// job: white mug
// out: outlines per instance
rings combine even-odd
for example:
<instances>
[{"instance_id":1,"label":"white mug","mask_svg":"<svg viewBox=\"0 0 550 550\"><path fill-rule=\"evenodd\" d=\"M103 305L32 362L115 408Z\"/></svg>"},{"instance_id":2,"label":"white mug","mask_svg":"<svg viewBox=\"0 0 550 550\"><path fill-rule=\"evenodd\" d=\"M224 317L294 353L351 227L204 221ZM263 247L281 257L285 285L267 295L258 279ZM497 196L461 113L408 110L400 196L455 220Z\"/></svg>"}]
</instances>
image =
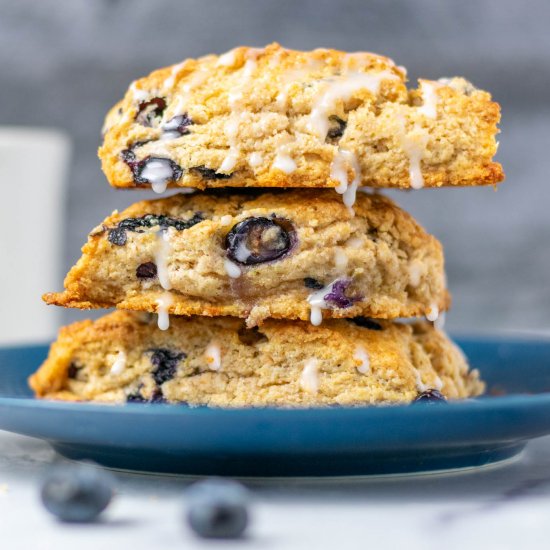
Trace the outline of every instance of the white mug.
<instances>
[{"instance_id":1,"label":"white mug","mask_svg":"<svg viewBox=\"0 0 550 550\"><path fill-rule=\"evenodd\" d=\"M0 211L1 215L0 250L0 343L5 344L44 341L51 339L55 334L59 324L59 312L54 307L45 305L41 299L42 293L59 288L61 281L61 243L65 201L65 181L70 152L70 141L65 134L57 130L15 127L0 127Z\"/></svg>"}]
</instances>

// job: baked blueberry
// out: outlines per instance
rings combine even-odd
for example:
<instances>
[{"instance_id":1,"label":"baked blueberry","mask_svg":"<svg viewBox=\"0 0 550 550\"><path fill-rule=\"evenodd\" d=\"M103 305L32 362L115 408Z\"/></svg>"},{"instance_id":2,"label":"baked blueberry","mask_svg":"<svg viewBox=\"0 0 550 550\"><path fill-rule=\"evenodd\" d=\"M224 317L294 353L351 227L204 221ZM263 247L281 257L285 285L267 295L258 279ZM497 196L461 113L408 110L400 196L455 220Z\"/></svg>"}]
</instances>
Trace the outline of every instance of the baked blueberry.
<instances>
[{"instance_id":1,"label":"baked blueberry","mask_svg":"<svg viewBox=\"0 0 550 550\"><path fill-rule=\"evenodd\" d=\"M163 383L173 378L176 372L177 366L179 362L188 356L182 352L176 352L168 349L158 348L159 349L150 350L152 354L150 359L152 364L155 368L152 372L153 379L155 380L156 384L160 386Z\"/></svg>"},{"instance_id":2,"label":"baked blueberry","mask_svg":"<svg viewBox=\"0 0 550 550\"><path fill-rule=\"evenodd\" d=\"M384 330L381 324L369 318L361 316L358 317L347 319L351 322L363 328L367 328L367 329L379 331Z\"/></svg>"},{"instance_id":3,"label":"baked blueberry","mask_svg":"<svg viewBox=\"0 0 550 550\"><path fill-rule=\"evenodd\" d=\"M173 181L177 181L182 178L183 170L177 163L170 159L158 157L149 156L140 161L133 163L132 171L134 176L134 181L139 184Z\"/></svg>"},{"instance_id":4,"label":"baked blueberry","mask_svg":"<svg viewBox=\"0 0 550 550\"><path fill-rule=\"evenodd\" d=\"M149 279L157 277L157 265L153 262L148 262L139 265L136 270L136 277L140 279Z\"/></svg>"},{"instance_id":5,"label":"baked blueberry","mask_svg":"<svg viewBox=\"0 0 550 550\"><path fill-rule=\"evenodd\" d=\"M197 535L206 538L232 539L241 537L246 529L249 520L248 507L248 493L244 486L235 481L224 479L211 479L195 483L186 491L187 511L187 519L190 526Z\"/></svg>"},{"instance_id":6,"label":"baked blueberry","mask_svg":"<svg viewBox=\"0 0 550 550\"><path fill-rule=\"evenodd\" d=\"M288 253L296 243L296 233L291 223L287 220L275 218L251 217L240 222L233 227L226 236L225 243L228 258L241 265L254 265L279 259Z\"/></svg>"},{"instance_id":7,"label":"baked blueberry","mask_svg":"<svg viewBox=\"0 0 550 550\"><path fill-rule=\"evenodd\" d=\"M148 101L141 102L138 107L138 111L135 118L136 122L147 127L152 127L158 125L159 122L166 107L166 102L164 98L156 97Z\"/></svg>"},{"instance_id":8,"label":"baked blueberry","mask_svg":"<svg viewBox=\"0 0 550 550\"><path fill-rule=\"evenodd\" d=\"M204 166L197 166L190 169L199 173L201 177L208 180L227 179L231 178L232 174L219 173L215 170Z\"/></svg>"},{"instance_id":9,"label":"baked blueberry","mask_svg":"<svg viewBox=\"0 0 550 550\"><path fill-rule=\"evenodd\" d=\"M136 393L128 395L126 399L127 403L168 403L162 392L159 388L155 388L152 393L151 397L148 399L143 396L139 389Z\"/></svg>"},{"instance_id":10,"label":"baked blueberry","mask_svg":"<svg viewBox=\"0 0 550 550\"><path fill-rule=\"evenodd\" d=\"M108 240L113 244L120 246L126 245L127 240L127 231L142 233L154 227L160 227L161 230L170 227L174 227L178 232L189 228L204 220L202 213L197 213L187 220L161 215L148 214L138 218L126 218L120 221L115 228L109 229L108 236Z\"/></svg>"},{"instance_id":11,"label":"baked blueberry","mask_svg":"<svg viewBox=\"0 0 550 550\"><path fill-rule=\"evenodd\" d=\"M344 120L335 115L329 116L329 129L327 133L327 141L335 140L339 140L343 135L345 131L347 124Z\"/></svg>"},{"instance_id":12,"label":"baked blueberry","mask_svg":"<svg viewBox=\"0 0 550 550\"><path fill-rule=\"evenodd\" d=\"M347 296L346 292L351 283L351 279L346 278L344 279L336 280L331 286L330 292L329 292L324 296L324 300L329 304L335 307L344 309L352 306L357 301L361 300L361 296Z\"/></svg>"},{"instance_id":13,"label":"baked blueberry","mask_svg":"<svg viewBox=\"0 0 550 550\"><path fill-rule=\"evenodd\" d=\"M185 114L175 116L165 123L162 128L163 132L163 136L165 139L170 138L174 139L183 135L189 134L190 132L189 128L193 123L192 119L188 115L187 113L183 113Z\"/></svg>"},{"instance_id":14,"label":"baked blueberry","mask_svg":"<svg viewBox=\"0 0 550 550\"><path fill-rule=\"evenodd\" d=\"M48 511L62 521L69 522L93 522L109 504L113 496L113 489L114 481L111 475L103 470L89 464L65 464L55 467L48 472L41 487L41 500Z\"/></svg>"},{"instance_id":15,"label":"baked blueberry","mask_svg":"<svg viewBox=\"0 0 550 550\"><path fill-rule=\"evenodd\" d=\"M306 277L305 279L304 277L304 283L305 287L310 289L319 290L323 288L324 284L315 279L310 277Z\"/></svg>"},{"instance_id":16,"label":"baked blueberry","mask_svg":"<svg viewBox=\"0 0 550 550\"><path fill-rule=\"evenodd\" d=\"M78 372L81 368L74 363L71 363L68 368L67 375L69 379L76 379L78 374Z\"/></svg>"},{"instance_id":17,"label":"baked blueberry","mask_svg":"<svg viewBox=\"0 0 550 550\"><path fill-rule=\"evenodd\" d=\"M425 391L419 394L415 399L414 403L425 403L429 404L446 403L447 401L446 397L439 391L433 388Z\"/></svg>"}]
</instances>

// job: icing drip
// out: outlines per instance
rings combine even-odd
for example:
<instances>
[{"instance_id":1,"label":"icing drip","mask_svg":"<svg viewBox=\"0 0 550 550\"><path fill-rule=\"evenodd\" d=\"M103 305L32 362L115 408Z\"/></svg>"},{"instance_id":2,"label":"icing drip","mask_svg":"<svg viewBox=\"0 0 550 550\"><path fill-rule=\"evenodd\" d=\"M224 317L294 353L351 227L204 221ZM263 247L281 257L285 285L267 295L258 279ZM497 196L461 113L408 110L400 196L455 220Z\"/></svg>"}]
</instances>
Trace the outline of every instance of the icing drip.
<instances>
[{"instance_id":1,"label":"icing drip","mask_svg":"<svg viewBox=\"0 0 550 550\"><path fill-rule=\"evenodd\" d=\"M334 258L335 266L338 270L342 271L346 269L348 262L348 258L346 253L343 248L337 247L334 253Z\"/></svg>"},{"instance_id":2,"label":"icing drip","mask_svg":"<svg viewBox=\"0 0 550 550\"><path fill-rule=\"evenodd\" d=\"M287 109L288 97L291 87L299 81L305 76L309 76L313 71L321 69L323 65L323 62L319 60L312 60L299 67L287 71L282 75L281 82L281 90L277 96L275 102L277 107L281 110Z\"/></svg>"},{"instance_id":3,"label":"icing drip","mask_svg":"<svg viewBox=\"0 0 550 550\"><path fill-rule=\"evenodd\" d=\"M219 371L221 368L221 351L220 347L218 343L212 340L208 345L205 351L205 356L206 360L209 365L209 370Z\"/></svg>"},{"instance_id":4,"label":"icing drip","mask_svg":"<svg viewBox=\"0 0 550 550\"><path fill-rule=\"evenodd\" d=\"M416 259L410 263L409 268L409 284L413 287L418 287L425 272L425 268L421 261Z\"/></svg>"},{"instance_id":5,"label":"icing drip","mask_svg":"<svg viewBox=\"0 0 550 550\"><path fill-rule=\"evenodd\" d=\"M217 63L218 66L222 66L231 67L235 64L236 60L236 54L235 50L230 50L224 54L219 57Z\"/></svg>"},{"instance_id":6,"label":"icing drip","mask_svg":"<svg viewBox=\"0 0 550 550\"><path fill-rule=\"evenodd\" d=\"M234 278L238 278L241 276L242 272L240 267L236 264L227 258L225 258L224 261L224 267L226 272L229 277Z\"/></svg>"},{"instance_id":7,"label":"icing drip","mask_svg":"<svg viewBox=\"0 0 550 550\"><path fill-rule=\"evenodd\" d=\"M154 192L159 194L165 192L168 183L173 176L173 171L170 162L165 159L160 159L156 160L152 160L148 162L141 173L141 177L149 181Z\"/></svg>"},{"instance_id":8,"label":"icing drip","mask_svg":"<svg viewBox=\"0 0 550 550\"><path fill-rule=\"evenodd\" d=\"M424 180L421 169L421 161L425 154L428 137L424 130L415 127L413 132L404 134L402 138L402 147L409 160L409 170L410 184L413 189L420 189L424 187ZM417 130L421 130L421 133Z\"/></svg>"},{"instance_id":9,"label":"icing drip","mask_svg":"<svg viewBox=\"0 0 550 550\"><path fill-rule=\"evenodd\" d=\"M359 345L356 348L354 355L354 360L358 361L360 364L357 368L358 372L362 374L368 374L370 371L370 361L369 356L367 352L363 346Z\"/></svg>"},{"instance_id":10,"label":"icing drip","mask_svg":"<svg viewBox=\"0 0 550 550\"><path fill-rule=\"evenodd\" d=\"M436 118L437 114L437 109L438 97L436 90L441 87L441 83L430 81L420 80L420 92L422 95L423 101L423 105L418 108L418 111L430 118Z\"/></svg>"},{"instance_id":11,"label":"icing drip","mask_svg":"<svg viewBox=\"0 0 550 550\"><path fill-rule=\"evenodd\" d=\"M169 273L167 263L170 250L170 242L169 229L160 229L157 233L157 244L155 252L155 263L157 267L157 274L160 285L165 290L170 290L172 287L169 278Z\"/></svg>"},{"instance_id":12,"label":"icing drip","mask_svg":"<svg viewBox=\"0 0 550 550\"><path fill-rule=\"evenodd\" d=\"M257 152L255 152L249 155L249 165L252 167L257 167L261 165L263 161L263 158L261 154Z\"/></svg>"},{"instance_id":13,"label":"icing drip","mask_svg":"<svg viewBox=\"0 0 550 550\"><path fill-rule=\"evenodd\" d=\"M330 79L327 87L318 96L311 111L309 120L311 129L315 132L321 141L324 142L327 136L329 128L329 117L333 112L338 101L347 101L359 90L366 89L375 95L378 91L382 80L390 79L395 81L398 77L390 71L383 71L375 74L352 72L341 75L335 75Z\"/></svg>"},{"instance_id":14,"label":"icing drip","mask_svg":"<svg viewBox=\"0 0 550 550\"><path fill-rule=\"evenodd\" d=\"M219 221L220 225L225 226L227 226L231 224L232 220L233 219L231 215L225 215L221 217Z\"/></svg>"},{"instance_id":15,"label":"icing drip","mask_svg":"<svg viewBox=\"0 0 550 550\"><path fill-rule=\"evenodd\" d=\"M172 305L173 301L172 295L169 291L165 291L161 296L161 297L156 300L157 304L158 326L159 330L167 330L169 327L169 319L168 308Z\"/></svg>"},{"instance_id":16,"label":"icing drip","mask_svg":"<svg viewBox=\"0 0 550 550\"><path fill-rule=\"evenodd\" d=\"M360 249L363 245L363 239L357 236L353 236L355 237L351 237L346 241L345 246L349 248L356 249Z\"/></svg>"},{"instance_id":17,"label":"icing drip","mask_svg":"<svg viewBox=\"0 0 550 550\"><path fill-rule=\"evenodd\" d=\"M426 319L429 321L434 322L438 320L439 314L439 309L437 305L436 304L432 304L426 315Z\"/></svg>"},{"instance_id":18,"label":"icing drip","mask_svg":"<svg viewBox=\"0 0 550 550\"><path fill-rule=\"evenodd\" d=\"M330 305L325 301L325 296L333 292L334 285L340 281L340 279L336 279L326 286L308 296L307 301L310 305L310 321L312 325L319 326L322 322L322 309L329 309Z\"/></svg>"},{"instance_id":19,"label":"icing drip","mask_svg":"<svg viewBox=\"0 0 550 550\"><path fill-rule=\"evenodd\" d=\"M436 377L434 381L434 388L439 391L443 388L444 384L440 377L436 375Z\"/></svg>"},{"instance_id":20,"label":"icing drip","mask_svg":"<svg viewBox=\"0 0 550 550\"><path fill-rule=\"evenodd\" d=\"M132 95L132 99L134 102L138 102L138 103L146 100L149 96L149 92L145 90L138 89L137 86L137 81L135 81L131 84L130 89L130 91Z\"/></svg>"},{"instance_id":21,"label":"icing drip","mask_svg":"<svg viewBox=\"0 0 550 550\"><path fill-rule=\"evenodd\" d=\"M316 394L319 388L318 369L318 361L314 358L308 360L305 364L300 377L300 385L303 390L307 392L312 394Z\"/></svg>"},{"instance_id":22,"label":"icing drip","mask_svg":"<svg viewBox=\"0 0 550 550\"><path fill-rule=\"evenodd\" d=\"M173 66L171 72L169 76L163 83L163 89L168 90L172 88L178 75L179 74L186 63L185 61L181 63Z\"/></svg>"},{"instance_id":23,"label":"icing drip","mask_svg":"<svg viewBox=\"0 0 550 550\"><path fill-rule=\"evenodd\" d=\"M272 167L280 170L287 174L289 174L295 171L297 167L296 163L293 159L289 154L288 149L288 143L280 146L277 150L276 156L272 165Z\"/></svg>"},{"instance_id":24,"label":"icing drip","mask_svg":"<svg viewBox=\"0 0 550 550\"><path fill-rule=\"evenodd\" d=\"M124 351L119 351L114 362L111 367L110 374L114 375L118 375L122 373L126 367L127 357Z\"/></svg>"},{"instance_id":25,"label":"icing drip","mask_svg":"<svg viewBox=\"0 0 550 550\"><path fill-rule=\"evenodd\" d=\"M358 159L356 155L350 151L339 148L334 157L330 169L330 177L338 181L339 185L335 188L336 192L343 195L343 202L350 210L355 203L357 190L361 179L361 171ZM348 168L351 167L354 175L351 183L348 178Z\"/></svg>"},{"instance_id":26,"label":"icing drip","mask_svg":"<svg viewBox=\"0 0 550 550\"><path fill-rule=\"evenodd\" d=\"M230 172L236 165L239 157L240 151L238 136L239 125L243 118L245 111L242 105L242 101L244 97L244 92L249 85L253 74L257 64L256 58L262 50L255 50L249 53L249 57L244 64L240 80L240 84L228 95L228 101L231 112L224 128L224 132L229 144L229 151L219 168L219 172Z\"/></svg>"}]
</instances>

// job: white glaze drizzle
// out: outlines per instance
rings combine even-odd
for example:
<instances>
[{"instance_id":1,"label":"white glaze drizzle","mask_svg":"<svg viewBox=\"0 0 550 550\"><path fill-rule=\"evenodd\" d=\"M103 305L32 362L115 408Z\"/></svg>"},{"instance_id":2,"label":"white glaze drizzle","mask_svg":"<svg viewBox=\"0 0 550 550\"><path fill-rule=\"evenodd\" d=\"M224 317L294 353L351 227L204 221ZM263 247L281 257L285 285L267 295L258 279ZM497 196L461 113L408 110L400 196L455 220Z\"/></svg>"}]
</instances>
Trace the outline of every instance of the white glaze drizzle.
<instances>
[{"instance_id":1,"label":"white glaze drizzle","mask_svg":"<svg viewBox=\"0 0 550 550\"><path fill-rule=\"evenodd\" d=\"M127 357L125 351L119 351L112 365L110 370L110 374L114 375L118 375L122 373L126 367L127 361Z\"/></svg>"},{"instance_id":2,"label":"white glaze drizzle","mask_svg":"<svg viewBox=\"0 0 550 550\"><path fill-rule=\"evenodd\" d=\"M204 354L210 370L219 371L222 365L221 360L221 349L218 343L213 340L208 345L206 349Z\"/></svg>"},{"instance_id":3,"label":"white glaze drizzle","mask_svg":"<svg viewBox=\"0 0 550 550\"><path fill-rule=\"evenodd\" d=\"M317 359L313 358L306 361L301 374L300 379L300 385L303 390L307 392L312 394L316 394L319 388L318 367L318 363Z\"/></svg>"},{"instance_id":4,"label":"white glaze drizzle","mask_svg":"<svg viewBox=\"0 0 550 550\"><path fill-rule=\"evenodd\" d=\"M141 177L150 182L152 190L156 193L160 194L166 190L168 182L170 181L173 176L173 171L169 159L154 159L147 162L141 173Z\"/></svg>"},{"instance_id":5,"label":"white glaze drizzle","mask_svg":"<svg viewBox=\"0 0 550 550\"><path fill-rule=\"evenodd\" d=\"M356 249L360 249L363 245L363 240L361 237L357 236L352 236L346 241L345 246L349 248Z\"/></svg>"},{"instance_id":6,"label":"white glaze drizzle","mask_svg":"<svg viewBox=\"0 0 550 550\"><path fill-rule=\"evenodd\" d=\"M370 373L370 359L368 354L366 350L362 345L358 345L355 350L354 355L354 360L359 361L360 365L357 367L357 371L362 374L366 374Z\"/></svg>"},{"instance_id":7,"label":"white glaze drizzle","mask_svg":"<svg viewBox=\"0 0 550 550\"><path fill-rule=\"evenodd\" d=\"M263 158L260 152L254 152L250 154L249 159L249 165L252 167L256 167L260 166L263 162Z\"/></svg>"},{"instance_id":8,"label":"white glaze drizzle","mask_svg":"<svg viewBox=\"0 0 550 550\"><path fill-rule=\"evenodd\" d=\"M323 68L323 61L315 59L317 60L310 60L301 66L289 70L283 73L281 77L280 86L281 91L278 94L275 101L277 107L281 110L286 109L290 88L305 76L310 76L313 71Z\"/></svg>"},{"instance_id":9,"label":"white glaze drizzle","mask_svg":"<svg viewBox=\"0 0 550 550\"><path fill-rule=\"evenodd\" d=\"M380 71L382 72L372 74L372 73L348 72L342 75L336 75L331 78L323 91L319 93L309 116L309 126L324 144L329 128L329 116L333 113L335 105L339 100L346 101L350 99L354 93L365 88L375 95L378 92L380 85L383 80L389 79L394 80L398 78L395 74L389 71Z\"/></svg>"},{"instance_id":10,"label":"white glaze drizzle","mask_svg":"<svg viewBox=\"0 0 550 550\"><path fill-rule=\"evenodd\" d=\"M297 167L296 163L289 153L289 147L288 143L282 145L277 148L276 155L272 165L272 167L280 170L287 174L289 174L295 171Z\"/></svg>"},{"instance_id":11,"label":"white glaze drizzle","mask_svg":"<svg viewBox=\"0 0 550 550\"><path fill-rule=\"evenodd\" d=\"M138 89L137 86L137 81L133 81L129 89L132 95L132 101L137 102L141 102L145 100L149 97L149 92L146 90Z\"/></svg>"},{"instance_id":12,"label":"white glaze drizzle","mask_svg":"<svg viewBox=\"0 0 550 550\"><path fill-rule=\"evenodd\" d=\"M437 109L438 97L436 90L441 87L441 84L437 82L424 80L420 80L420 92L422 96L423 102L422 106L418 107L419 112L430 118L436 118L437 114Z\"/></svg>"},{"instance_id":13,"label":"white glaze drizzle","mask_svg":"<svg viewBox=\"0 0 550 550\"><path fill-rule=\"evenodd\" d=\"M218 58L217 65L220 66L231 67L235 64L236 60L236 53L235 49L233 49L223 54Z\"/></svg>"},{"instance_id":14,"label":"white glaze drizzle","mask_svg":"<svg viewBox=\"0 0 550 550\"><path fill-rule=\"evenodd\" d=\"M322 322L322 309L328 309L329 305L324 298L326 295L332 292L333 286L339 279L336 279L321 289L312 293L308 296L307 301L310 305L310 321L312 325L319 326Z\"/></svg>"},{"instance_id":15,"label":"white glaze drizzle","mask_svg":"<svg viewBox=\"0 0 550 550\"><path fill-rule=\"evenodd\" d=\"M349 208L351 213L353 214L352 208L355 203L357 190L361 180L361 171L359 162L357 156L352 152L339 147L331 163L330 170L330 177L337 180L339 183L335 189L337 193L342 194L344 204ZM348 178L348 169L350 166L354 174L351 183Z\"/></svg>"},{"instance_id":16,"label":"white glaze drizzle","mask_svg":"<svg viewBox=\"0 0 550 550\"><path fill-rule=\"evenodd\" d=\"M242 271L240 267L238 265L227 258L225 258L224 261L224 268L227 274L230 278L238 278L242 275Z\"/></svg>"},{"instance_id":17,"label":"white glaze drizzle","mask_svg":"<svg viewBox=\"0 0 550 550\"><path fill-rule=\"evenodd\" d=\"M336 247L334 253L334 258L335 266L338 270L343 271L346 269L348 262L348 257L344 249L340 247Z\"/></svg>"},{"instance_id":18,"label":"white glaze drizzle","mask_svg":"<svg viewBox=\"0 0 550 550\"><path fill-rule=\"evenodd\" d=\"M431 303L430 308L426 314L426 319L429 321L433 322L437 321L437 320L439 316L439 309L437 305L436 304L432 304Z\"/></svg>"},{"instance_id":19,"label":"white glaze drizzle","mask_svg":"<svg viewBox=\"0 0 550 550\"><path fill-rule=\"evenodd\" d=\"M409 284L413 287L418 287L425 272L425 268L421 261L415 258L409 265Z\"/></svg>"},{"instance_id":20,"label":"white glaze drizzle","mask_svg":"<svg viewBox=\"0 0 550 550\"><path fill-rule=\"evenodd\" d=\"M169 228L157 230L157 241L155 249L155 262L157 269L157 274L160 285L165 290L169 290L172 288L169 278L169 273L167 263L170 252L170 241Z\"/></svg>"},{"instance_id":21,"label":"white glaze drizzle","mask_svg":"<svg viewBox=\"0 0 550 550\"><path fill-rule=\"evenodd\" d=\"M219 221L220 225L225 226L226 226L230 225L233 219L234 218L230 215L224 215L220 217Z\"/></svg>"},{"instance_id":22,"label":"white glaze drizzle","mask_svg":"<svg viewBox=\"0 0 550 550\"><path fill-rule=\"evenodd\" d=\"M158 325L159 330L167 330L170 324L169 319L168 309L173 302L173 297L169 291L165 291L156 301L157 305Z\"/></svg>"},{"instance_id":23,"label":"white glaze drizzle","mask_svg":"<svg viewBox=\"0 0 550 550\"><path fill-rule=\"evenodd\" d=\"M224 127L224 132L229 144L229 151L222 163L218 171L224 173L228 173L236 166L240 153L240 148L238 138L238 134L239 126L245 112L242 105L245 90L248 87L257 64L256 59L259 54L262 50L252 50L247 53L248 58L244 64L241 77L239 81L240 83L228 96L228 101L231 112L227 121Z\"/></svg>"},{"instance_id":24,"label":"white glaze drizzle","mask_svg":"<svg viewBox=\"0 0 550 550\"><path fill-rule=\"evenodd\" d=\"M415 381L417 389L419 392L423 392L429 389L431 387L430 386L423 383L422 380L421 375L419 370L413 367L415 375Z\"/></svg>"},{"instance_id":25,"label":"white glaze drizzle","mask_svg":"<svg viewBox=\"0 0 550 550\"><path fill-rule=\"evenodd\" d=\"M162 86L164 90L168 90L172 88L178 75L186 63L186 61L180 63L173 66L170 73L169 77L165 79Z\"/></svg>"},{"instance_id":26,"label":"white glaze drizzle","mask_svg":"<svg viewBox=\"0 0 550 550\"><path fill-rule=\"evenodd\" d=\"M401 139L402 148L407 156L409 161L409 172L410 184L413 189L420 189L424 187L424 180L421 169L421 161L424 156L428 139L428 135L422 128L415 126L412 132L404 133Z\"/></svg>"}]
</instances>

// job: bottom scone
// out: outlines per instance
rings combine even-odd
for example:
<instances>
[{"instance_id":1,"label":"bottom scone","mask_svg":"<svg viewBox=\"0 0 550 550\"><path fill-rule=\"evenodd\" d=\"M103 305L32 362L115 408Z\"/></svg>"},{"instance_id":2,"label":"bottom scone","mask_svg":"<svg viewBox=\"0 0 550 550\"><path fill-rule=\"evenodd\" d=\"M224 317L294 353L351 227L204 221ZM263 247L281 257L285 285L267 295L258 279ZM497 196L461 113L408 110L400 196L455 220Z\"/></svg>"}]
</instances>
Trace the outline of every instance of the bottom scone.
<instances>
[{"instance_id":1,"label":"bottom scone","mask_svg":"<svg viewBox=\"0 0 550 550\"><path fill-rule=\"evenodd\" d=\"M117 311L94 321L79 322L62 329L45 362L29 381L38 398L120 403L129 402L164 402L227 407L267 406L362 405L411 402L422 392L435 388L448 398L464 398L480 395L484 387L476 370L470 371L461 352L444 334L425 322L407 324L358 318L351 320L329 320L318 328L304 322L268 321L259 329L246 329L244 321L233 318L172 317L170 328L165 331L158 330L155 320L145 314Z\"/></svg>"}]
</instances>

